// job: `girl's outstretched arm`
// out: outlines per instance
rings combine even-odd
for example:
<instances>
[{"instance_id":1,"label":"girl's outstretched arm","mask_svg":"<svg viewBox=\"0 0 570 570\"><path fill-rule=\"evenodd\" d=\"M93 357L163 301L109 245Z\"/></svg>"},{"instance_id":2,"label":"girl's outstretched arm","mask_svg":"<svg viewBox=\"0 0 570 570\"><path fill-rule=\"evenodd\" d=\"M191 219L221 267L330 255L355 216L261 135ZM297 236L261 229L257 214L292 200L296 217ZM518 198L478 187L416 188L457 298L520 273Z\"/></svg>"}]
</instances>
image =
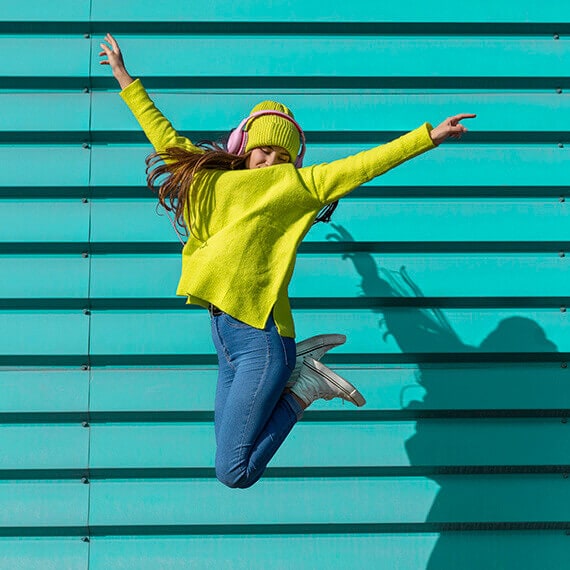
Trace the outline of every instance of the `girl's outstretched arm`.
<instances>
[{"instance_id":1,"label":"girl's outstretched arm","mask_svg":"<svg viewBox=\"0 0 570 570\"><path fill-rule=\"evenodd\" d=\"M123 90L135 80L129 75L126 69L121 51L117 42L113 36L108 32L104 39L109 45L103 43L99 44L102 50L98 55L102 57L107 57L107 59L102 59L99 63L102 65L110 65L113 75Z\"/></svg>"},{"instance_id":2,"label":"girl's outstretched arm","mask_svg":"<svg viewBox=\"0 0 570 570\"><path fill-rule=\"evenodd\" d=\"M339 199L351 192L360 185L433 148L448 138L460 138L467 129L460 123L463 119L474 118L474 114L463 113L450 117L434 128L428 123L390 142L342 159L329 163L324 163L299 169L300 176L305 180L306 186L324 205Z\"/></svg>"}]
</instances>

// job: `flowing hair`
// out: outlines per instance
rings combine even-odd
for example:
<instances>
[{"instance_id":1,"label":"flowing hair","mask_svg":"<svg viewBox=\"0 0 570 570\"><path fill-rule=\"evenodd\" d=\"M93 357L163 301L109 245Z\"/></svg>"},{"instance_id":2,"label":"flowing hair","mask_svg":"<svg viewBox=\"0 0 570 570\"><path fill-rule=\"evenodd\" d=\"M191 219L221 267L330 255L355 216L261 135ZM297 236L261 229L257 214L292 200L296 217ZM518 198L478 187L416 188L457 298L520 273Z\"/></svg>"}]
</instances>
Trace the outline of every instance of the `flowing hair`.
<instances>
[{"instance_id":1,"label":"flowing hair","mask_svg":"<svg viewBox=\"0 0 570 570\"><path fill-rule=\"evenodd\" d=\"M205 141L195 144L205 152L190 151L180 147L172 147L160 152L151 153L146 159L147 186L157 193L160 205L168 212L174 212L174 223L185 231L187 236L192 230L189 214L186 223L184 219L184 210L189 211L189 206L195 196L196 189L193 183L197 173L203 170L237 170L246 168L246 163L249 153L238 155L229 153L218 144L211 141Z\"/></svg>"},{"instance_id":2,"label":"flowing hair","mask_svg":"<svg viewBox=\"0 0 570 570\"><path fill-rule=\"evenodd\" d=\"M193 232L189 212L191 203L196 197L196 187L193 183L197 174L204 170L238 170L245 169L250 152L242 155L238 155L227 152L221 145L211 141L203 141L194 145L205 151L201 152L190 151L180 147L172 147L160 152L151 153L146 159L147 186L157 193L160 205L169 213L174 212L174 225L183 229L186 235ZM338 205L338 200L322 208L313 223L324 222L329 222L332 214ZM188 213L186 220L184 218L185 209Z\"/></svg>"}]
</instances>

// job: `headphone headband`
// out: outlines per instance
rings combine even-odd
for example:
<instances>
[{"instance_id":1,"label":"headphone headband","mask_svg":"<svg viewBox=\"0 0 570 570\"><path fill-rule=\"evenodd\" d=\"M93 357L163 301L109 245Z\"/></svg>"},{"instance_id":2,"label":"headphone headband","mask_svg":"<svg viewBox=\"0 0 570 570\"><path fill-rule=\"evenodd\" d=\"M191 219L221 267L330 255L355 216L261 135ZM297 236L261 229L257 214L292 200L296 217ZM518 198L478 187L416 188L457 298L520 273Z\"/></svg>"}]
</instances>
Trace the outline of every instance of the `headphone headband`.
<instances>
[{"instance_id":1,"label":"headphone headband","mask_svg":"<svg viewBox=\"0 0 570 570\"><path fill-rule=\"evenodd\" d=\"M292 123L298 131L300 136L300 150L294 163L297 168L301 167L305 153L306 147L306 141L304 133L299 124L289 115L276 110L261 110L253 113L241 121L240 123L231 133L226 146L226 150L230 153L240 155L244 153L247 145L248 137L246 128L249 122L260 116L269 115L273 115L281 117Z\"/></svg>"}]
</instances>

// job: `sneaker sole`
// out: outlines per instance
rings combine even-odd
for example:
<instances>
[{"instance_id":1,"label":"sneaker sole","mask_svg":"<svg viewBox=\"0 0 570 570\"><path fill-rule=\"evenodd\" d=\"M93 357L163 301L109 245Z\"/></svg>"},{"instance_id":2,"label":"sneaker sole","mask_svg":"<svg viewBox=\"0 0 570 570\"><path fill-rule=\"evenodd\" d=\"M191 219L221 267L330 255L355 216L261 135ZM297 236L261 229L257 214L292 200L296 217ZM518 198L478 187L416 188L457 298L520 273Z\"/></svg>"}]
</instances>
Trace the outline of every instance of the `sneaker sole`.
<instances>
[{"instance_id":1,"label":"sneaker sole","mask_svg":"<svg viewBox=\"0 0 570 570\"><path fill-rule=\"evenodd\" d=\"M354 404L358 407L362 407L366 404L366 400L357 388L320 362L313 359L307 358L305 361L305 365L314 371L317 372L330 383L342 392L346 397L346 399Z\"/></svg>"},{"instance_id":2,"label":"sneaker sole","mask_svg":"<svg viewBox=\"0 0 570 570\"><path fill-rule=\"evenodd\" d=\"M314 336L304 340L296 344L296 364L289 381L287 382L286 387L290 388L298 378L300 369L302 365L304 358L308 356L313 357L317 360L321 359L327 351L346 343L346 335L340 334L324 334Z\"/></svg>"},{"instance_id":3,"label":"sneaker sole","mask_svg":"<svg viewBox=\"0 0 570 570\"><path fill-rule=\"evenodd\" d=\"M333 347L341 345L346 342L346 336L341 334L324 334L311 337L302 341L297 344L297 357L303 357L318 349L321 349L327 347ZM314 341L318 338L318 342Z\"/></svg>"}]
</instances>

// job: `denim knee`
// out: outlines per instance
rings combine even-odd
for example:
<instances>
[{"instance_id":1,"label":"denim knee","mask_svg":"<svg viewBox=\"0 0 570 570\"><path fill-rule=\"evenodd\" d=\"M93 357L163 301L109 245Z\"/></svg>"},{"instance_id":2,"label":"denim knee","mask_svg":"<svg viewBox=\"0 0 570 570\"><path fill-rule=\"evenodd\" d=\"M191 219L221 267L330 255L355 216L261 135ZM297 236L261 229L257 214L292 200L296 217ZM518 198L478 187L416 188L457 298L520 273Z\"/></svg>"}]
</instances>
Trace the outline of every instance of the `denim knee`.
<instances>
[{"instance_id":1,"label":"denim knee","mask_svg":"<svg viewBox=\"0 0 570 570\"><path fill-rule=\"evenodd\" d=\"M215 469L216 477L221 483L230 488L235 489L242 489L250 487L257 479L253 480L249 480L247 474L245 466L238 468L231 469L226 466L221 466L217 464Z\"/></svg>"},{"instance_id":2,"label":"denim knee","mask_svg":"<svg viewBox=\"0 0 570 570\"><path fill-rule=\"evenodd\" d=\"M259 480L265 469L258 470L249 465L249 470L247 461L232 462L223 457L217 455L215 463L215 471L216 477L221 483L230 488L235 489L244 489L250 487Z\"/></svg>"}]
</instances>

